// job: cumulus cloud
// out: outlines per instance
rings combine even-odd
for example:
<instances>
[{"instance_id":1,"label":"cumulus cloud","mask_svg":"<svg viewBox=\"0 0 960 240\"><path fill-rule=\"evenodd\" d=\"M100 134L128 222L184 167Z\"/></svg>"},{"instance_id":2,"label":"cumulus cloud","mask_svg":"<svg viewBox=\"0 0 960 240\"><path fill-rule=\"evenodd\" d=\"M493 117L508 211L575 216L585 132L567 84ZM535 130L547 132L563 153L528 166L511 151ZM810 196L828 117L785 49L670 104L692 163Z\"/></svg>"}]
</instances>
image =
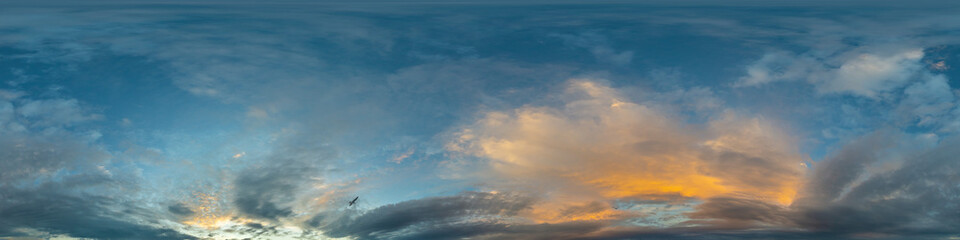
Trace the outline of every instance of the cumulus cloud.
<instances>
[{"instance_id":1,"label":"cumulus cloud","mask_svg":"<svg viewBox=\"0 0 960 240\"><path fill-rule=\"evenodd\" d=\"M485 159L486 171L478 176L492 188L521 189L550 196L559 205L550 205L532 217L544 221L566 221L580 219L604 219L618 216L611 213L598 216L596 212L578 216L562 216L555 210L592 201L608 201L616 199L670 199L728 197L755 199L776 204L791 204L804 174L802 164L805 160L794 147L794 143L787 133L763 118L742 116L730 111L715 117L706 125L686 123L677 116L667 115L653 106L635 102L615 89L595 80L570 80L565 91L554 97L561 100L558 106L529 106L503 111L488 112L475 122L460 129L447 147L450 151Z\"/></svg>"}]
</instances>

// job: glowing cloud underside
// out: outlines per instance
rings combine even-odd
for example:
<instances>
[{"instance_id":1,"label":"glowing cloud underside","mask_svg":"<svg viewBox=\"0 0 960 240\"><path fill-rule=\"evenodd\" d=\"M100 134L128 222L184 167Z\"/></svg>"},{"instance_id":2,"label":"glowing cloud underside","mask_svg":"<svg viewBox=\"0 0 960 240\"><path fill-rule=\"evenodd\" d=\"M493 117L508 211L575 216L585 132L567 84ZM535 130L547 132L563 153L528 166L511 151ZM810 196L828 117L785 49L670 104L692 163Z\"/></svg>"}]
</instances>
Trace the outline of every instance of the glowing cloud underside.
<instances>
[{"instance_id":1,"label":"glowing cloud underside","mask_svg":"<svg viewBox=\"0 0 960 240\"><path fill-rule=\"evenodd\" d=\"M572 80L560 97L563 106L555 107L527 106L507 111L489 112L472 124L460 130L447 149L452 151L489 159L489 171L483 175L498 188L519 188L547 193L555 201L568 205L600 200L625 199L677 200L681 198L708 198L722 196L757 199L787 205L793 201L804 173L803 158L794 148L795 144L785 133L763 118L748 118L729 111L713 117L706 125L686 124L677 117L658 111L656 107L633 102L616 89L590 80ZM585 216L568 216L566 220L604 218L592 213ZM541 220L558 220L559 214L540 214Z\"/></svg>"}]
</instances>

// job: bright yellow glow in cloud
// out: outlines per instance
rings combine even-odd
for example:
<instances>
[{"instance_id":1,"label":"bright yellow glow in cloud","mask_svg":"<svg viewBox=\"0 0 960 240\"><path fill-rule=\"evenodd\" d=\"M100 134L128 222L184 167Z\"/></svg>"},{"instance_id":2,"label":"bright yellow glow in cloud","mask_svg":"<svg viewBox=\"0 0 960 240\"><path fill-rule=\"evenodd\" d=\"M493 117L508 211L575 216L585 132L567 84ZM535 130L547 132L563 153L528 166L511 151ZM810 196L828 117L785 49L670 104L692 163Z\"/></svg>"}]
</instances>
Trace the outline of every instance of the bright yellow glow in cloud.
<instances>
[{"instance_id":1,"label":"bright yellow glow in cloud","mask_svg":"<svg viewBox=\"0 0 960 240\"><path fill-rule=\"evenodd\" d=\"M191 206L191 210L194 212L194 216L190 219L184 222L185 224L210 229L216 229L231 221L231 217L221 209L219 199L214 195L201 192L195 192L193 195L194 206Z\"/></svg>"},{"instance_id":2,"label":"bright yellow glow in cloud","mask_svg":"<svg viewBox=\"0 0 960 240\"><path fill-rule=\"evenodd\" d=\"M489 159L489 172L479 174L493 187L535 190L547 195L549 200L562 203L566 206L616 199L658 199L669 200L726 196L746 197L790 205L796 194L804 169L801 164L805 160L795 148L796 144L790 137L767 120L744 117L730 111L719 114L705 124L686 124L678 117L663 113L655 106L632 102L615 89L590 80L573 80L560 98L562 102L560 107L541 107L527 106L512 110L491 112L459 131L447 146L450 151ZM553 220L601 219L615 216L617 211L598 209L577 215L561 216L543 212L534 215Z\"/></svg>"}]
</instances>

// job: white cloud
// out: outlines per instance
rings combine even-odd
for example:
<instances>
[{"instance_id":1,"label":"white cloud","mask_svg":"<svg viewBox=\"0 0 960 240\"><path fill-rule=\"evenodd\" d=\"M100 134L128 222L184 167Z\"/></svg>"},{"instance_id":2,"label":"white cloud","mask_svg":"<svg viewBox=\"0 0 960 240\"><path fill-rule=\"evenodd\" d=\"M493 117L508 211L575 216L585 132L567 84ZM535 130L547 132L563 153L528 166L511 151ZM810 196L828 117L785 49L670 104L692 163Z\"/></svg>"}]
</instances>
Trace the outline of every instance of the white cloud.
<instances>
[{"instance_id":1,"label":"white cloud","mask_svg":"<svg viewBox=\"0 0 960 240\"><path fill-rule=\"evenodd\" d=\"M860 54L847 60L837 69L832 69L824 73L825 77L816 78L813 82L818 86L818 90L823 93L847 93L874 98L879 94L902 86L908 82L917 71L923 69L920 61L924 55L921 49L909 49L890 55L884 55L869 53Z\"/></svg>"},{"instance_id":2,"label":"white cloud","mask_svg":"<svg viewBox=\"0 0 960 240\"><path fill-rule=\"evenodd\" d=\"M786 81L802 79L806 77L810 72L812 63L809 58L797 57L787 52L778 51L767 53L760 59L746 67L746 76L740 78L736 86L755 86L778 81Z\"/></svg>"},{"instance_id":3,"label":"white cloud","mask_svg":"<svg viewBox=\"0 0 960 240\"><path fill-rule=\"evenodd\" d=\"M17 112L22 116L29 120L31 125L41 127L57 127L74 123L99 119L99 115L89 113L81 108L79 102L75 99L46 99L44 100L36 100L26 101L18 107Z\"/></svg>"},{"instance_id":4,"label":"white cloud","mask_svg":"<svg viewBox=\"0 0 960 240\"><path fill-rule=\"evenodd\" d=\"M746 67L746 76L741 77L735 85L740 87L757 86L774 82L803 80L815 86L818 92L822 94L848 94L877 99L880 95L905 85L924 68L921 60L924 55L922 49L908 48L902 50L890 52L873 49L860 49L842 52L828 58L819 58L809 53L797 55L781 51L776 51L765 54L762 58Z\"/></svg>"}]
</instances>

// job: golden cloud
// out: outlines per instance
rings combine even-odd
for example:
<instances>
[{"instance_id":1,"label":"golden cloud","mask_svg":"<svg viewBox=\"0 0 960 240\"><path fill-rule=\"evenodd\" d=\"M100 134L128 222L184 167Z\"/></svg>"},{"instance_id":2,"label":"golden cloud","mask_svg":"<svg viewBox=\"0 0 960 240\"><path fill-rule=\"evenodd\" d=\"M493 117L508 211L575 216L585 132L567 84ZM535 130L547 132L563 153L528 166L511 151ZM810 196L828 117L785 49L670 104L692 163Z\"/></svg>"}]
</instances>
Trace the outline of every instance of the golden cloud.
<instances>
[{"instance_id":1,"label":"golden cloud","mask_svg":"<svg viewBox=\"0 0 960 240\"><path fill-rule=\"evenodd\" d=\"M571 80L565 91L559 94L560 103L555 106L526 106L506 111L487 112L482 117L458 130L446 147L449 151L485 159L486 170L478 175L493 188L518 188L543 194L551 201L568 207L617 199L703 199L721 196L747 197L786 205L792 202L802 181L804 156L799 154L794 140L771 122L760 117L745 117L728 110L719 114L704 124L685 123L682 117L668 114L658 106L633 102L616 89L591 80ZM582 216L561 216L556 212L536 214L542 219L567 219L598 218L618 215L606 210L597 210Z\"/></svg>"}]
</instances>

